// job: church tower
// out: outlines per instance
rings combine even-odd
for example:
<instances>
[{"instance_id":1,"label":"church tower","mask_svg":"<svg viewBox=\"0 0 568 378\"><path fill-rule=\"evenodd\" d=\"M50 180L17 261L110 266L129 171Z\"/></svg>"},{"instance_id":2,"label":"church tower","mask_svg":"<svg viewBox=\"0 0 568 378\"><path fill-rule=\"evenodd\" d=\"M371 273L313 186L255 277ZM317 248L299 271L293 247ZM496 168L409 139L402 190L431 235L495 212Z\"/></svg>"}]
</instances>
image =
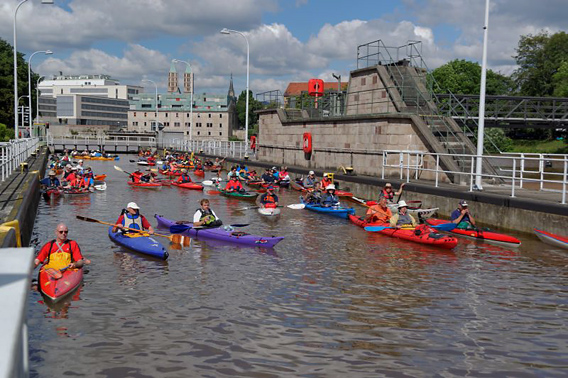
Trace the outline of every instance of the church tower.
<instances>
[{"instance_id":1,"label":"church tower","mask_svg":"<svg viewBox=\"0 0 568 378\"><path fill-rule=\"evenodd\" d=\"M191 71L189 65L186 65L186 69L184 73L184 93L194 93L194 75Z\"/></svg>"},{"instance_id":2,"label":"church tower","mask_svg":"<svg viewBox=\"0 0 568 378\"><path fill-rule=\"evenodd\" d=\"M169 93L173 93L178 92L178 76L175 65L172 61L168 77L168 91Z\"/></svg>"},{"instance_id":3,"label":"church tower","mask_svg":"<svg viewBox=\"0 0 568 378\"><path fill-rule=\"evenodd\" d=\"M228 96L230 100L231 101L235 101L236 103L236 98L233 83L233 79L232 74L231 72L230 84L228 92Z\"/></svg>"}]
</instances>

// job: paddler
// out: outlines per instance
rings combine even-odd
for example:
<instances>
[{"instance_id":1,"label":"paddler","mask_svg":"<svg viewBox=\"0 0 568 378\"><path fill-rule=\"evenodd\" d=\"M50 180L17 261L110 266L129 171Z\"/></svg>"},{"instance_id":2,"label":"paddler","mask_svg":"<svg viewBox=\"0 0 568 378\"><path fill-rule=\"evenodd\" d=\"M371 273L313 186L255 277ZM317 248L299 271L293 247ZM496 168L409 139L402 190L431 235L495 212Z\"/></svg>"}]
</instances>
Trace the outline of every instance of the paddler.
<instances>
[{"instance_id":1,"label":"paddler","mask_svg":"<svg viewBox=\"0 0 568 378\"><path fill-rule=\"evenodd\" d=\"M230 179L225 188L225 191L230 192L237 192L242 193L246 192L245 188L242 185L242 184L238 178L238 176L231 176Z\"/></svg>"},{"instance_id":2,"label":"paddler","mask_svg":"<svg viewBox=\"0 0 568 378\"><path fill-rule=\"evenodd\" d=\"M181 171L182 173L178 178L176 181L178 183L190 183L192 182L191 178L187 172L188 172L187 169L182 169Z\"/></svg>"},{"instance_id":3,"label":"paddler","mask_svg":"<svg viewBox=\"0 0 568 378\"><path fill-rule=\"evenodd\" d=\"M310 170L308 176L304 178L303 183L303 187L307 189L312 189L315 187L316 183L315 172Z\"/></svg>"},{"instance_id":4,"label":"paddler","mask_svg":"<svg viewBox=\"0 0 568 378\"><path fill-rule=\"evenodd\" d=\"M328 174L324 174L322 179L319 184L319 186L320 190L325 191L328 186L333 184L333 182L331 178Z\"/></svg>"},{"instance_id":5,"label":"paddler","mask_svg":"<svg viewBox=\"0 0 568 378\"><path fill-rule=\"evenodd\" d=\"M398 204L398 213L393 215L390 219L390 226L397 229L406 228L411 228L416 227L417 223L415 219L408 213L408 206L405 201L400 201Z\"/></svg>"},{"instance_id":6,"label":"paddler","mask_svg":"<svg viewBox=\"0 0 568 378\"><path fill-rule=\"evenodd\" d=\"M325 193L322 198L321 203L323 207L335 207L340 205L339 199L337 195L335 193L336 189L334 184L329 184L325 189Z\"/></svg>"},{"instance_id":7,"label":"paddler","mask_svg":"<svg viewBox=\"0 0 568 378\"><path fill-rule=\"evenodd\" d=\"M476 228L475 220L474 219L469 212L468 205L465 200L459 200L458 208L454 210L451 214L450 218L453 223L457 224L456 228L463 229L472 229Z\"/></svg>"},{"instance_id":8,"label":"paddler","mask_svg":"<svg viewBox=\"0 0 568 378\"><path fill-rule=\"evenodd\" d=\"M389 223L392 216L392 213L388 205L386 198L384 196L380 196L378 204L369 207L366 214L367 216L365 221L371 223Z\"/></svg>"},{"instance_id":9,"label":"paddler","mask_svg":"<svg viewBox=\"0 0 568 378\"><path fill-rule=\"evenodd\" d=\"M193 219L193 226L196 227L204 226L209 227L218 227L222 225L222 221L221 221L210 207L210 203L209 200L204 198L200 202L201 207L195 212Z\"/></svg>"},{"instance_id":10,"label":"paddler","mask_svg":"<svg viewBox=\"0 0 568 378\"><path fill-rule=\"evenodd\" d=\"M129 178L135 183L139 183L142 176L143 175L139 168L135 168L137 169L132 173L130 174Z\"/></svg>"},{"instance_id":11,"label":"paddler","mask_svg":"<svg viewBox=\"0 0 568 378\"><path fill-rule=\"evenodd\" d=\"M43 246L34 261L35 267L37 267L40 263L44 263L44 268L52 268L60 270L66 267L73 269L82 267L85 262L77 242L68 239L68 227L63 223L61 223L56 226L55 233L56 238Z\"/></svg>"},{"instance_id":12,"label":"paddler","mask_svg":"<svg viewBox=\"0 0 568 378\"><path fill-rule=\"evenodd\" d=\"M149 167L147 170L146 168L146 173L141 176L140 179L141 182L152 183L150 182L155 182L154 176L156 175L150 171L152 170Z\"/></svg>"},{"instance_id":13,"label":"paddler","mask_svg":"<svg viewBox=\"0 0 568 378\"><path fill-rule=\"evenodd\" d=\"M259 198L259 206L262 208L274 208L278 207L278 197L274 192L274 187L270 185L267 189L267 192L262 194Z\"/></svg>"},{"instance_id":14,"label":"paddler","mask_svg":"<svg viewBox=\"0 0 568 378\"><path fill-rule=\"evenodd\" d=\"M403 191L403 187L405 186L405 183L401 184L401 186L397 192L395 193L394 191L391 183L386 183L384 187L381 191L379 197L384 197L386 198L388 203L394 203L394 199L395 195L399 198Z\"/></svg>"},{"instance_id":15,"label":"paddler","mask_svg":"<svg viewBox=\"0 0 568 378\"><path fill-rule=\"evenodd\" d=\"M56 174L54 170L50 170L48 174L48 177L41 180L41 184L44 186L48 188L56 188L61 186L59 179L56 176Z\"/></svg>"},{"instance_id":16,"label":"paddler","mask_svg":"<svg viewBox=\"0 0 568 378\"><path fill-rule=\"evenodd\" d=\"M78 183L78 188L82 190L94 190L94 179L92 178L92 174L89 174L86 170L83 174L83 171L79 171L80 173L79 179L80 177L80 179Z\"/></svg>"},{"instance_id":17,"label":"paddler","mask_svg":"<svg viewBox=\"0 0 568 378\"><path fill-rule=\"evenodd\" d=\"M271 169L267 168L265 172L261 177L263 183L267 183L270 184L274 183L276 179L271 171Z\"/></svg>"},{"instance_id":18,"label":"paddler","mask_svg":"<svg viewBox=\"0 0 568 378\"><path fill-rule=\"evenodd\" d=\"M138 205L134 202L127 203L127 208L122 210L121 214L114 226L112 232L116 233L119 228L124 233L132 232L123 228L129 228L144 231L142 230L146 230L150 234L154 234L154 231L151 225L148 221L144 216L140 214L140 209Z\"/></svg>"}]
</instances>

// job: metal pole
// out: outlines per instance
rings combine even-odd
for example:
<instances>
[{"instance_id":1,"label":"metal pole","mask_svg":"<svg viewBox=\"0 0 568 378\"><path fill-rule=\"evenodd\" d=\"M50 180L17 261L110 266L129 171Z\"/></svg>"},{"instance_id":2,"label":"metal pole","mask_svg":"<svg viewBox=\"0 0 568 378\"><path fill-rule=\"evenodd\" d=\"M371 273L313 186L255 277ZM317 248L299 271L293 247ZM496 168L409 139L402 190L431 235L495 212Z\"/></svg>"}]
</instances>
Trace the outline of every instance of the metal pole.
<instances>
[{"instance_id":1,"label":"metal pole","mask_svg":"<svg viewBox=\"0 0 568 378\"><path fill-rule=\"evenodd\" d=\"M28 84L29 106L29 117L30 135L33 136L32 119L32 103L31 82L31 63L33 56L39 53L43 53L47 55L53 54L51 50L46 50L44 51L37 51L31 54L28 60ZM36 87L36 95L37 93L37 85ZM37 97L35 101L38 101ZM38 113L36 111L36 117Z\"/></svg>"},{"instance_id":2,"label":"metal pole","mask_svg":"<svg viewBox=\"0 0 568 378\"><path fill-rule=\"evenodd\" d=\"M40 120L39 119L39 83L43 77L41 77L37 80L36 87L36 119ZM40 133L38 131L38 137Z\"/></svg>"},{"instance_id":3,"label":"metal pole","mask_svg":"<svg viewBox=\"0 0 568 378\"><path fill-rule=\"evenodd\" d=\"M564 160L563 185L562 196L562 204L566 204L566 196L567 186L568 180L567 182L568 170L568 160L566 157Z\"/></svg>"},{"instance_id":4,"label":"metal pole","mask_svg":"<svg viewBox=\"0 0 568 378\"><path fill-rule=\"evenodd\" d=\"M19 4L16 7L14 13L13 34L14 38L13 45L13 51L14 59L13 63L14 73L14 121L15 139L18 139L18 116L17 112L18 104L18 85L17 80L18 82L17 69L17 29L16 20L17 12L20 6L28 0L21 0Z\"/></svg>"},{"instance_id":5,"label":"metal pole","mask_svg":"<svg viewBox=\"0 0 568 378\"><path fill-rule=\"evenodd\" d=\"M487 54L488 31L489 15L489 0L486 0L485 18L483 43L482 66L481 76L480 97L479 116L478 133L477 148L476 185L479 190L482 190L482 164L484 141L485 94L486 90L486 76Z\"/></svg>"}]
</instances>

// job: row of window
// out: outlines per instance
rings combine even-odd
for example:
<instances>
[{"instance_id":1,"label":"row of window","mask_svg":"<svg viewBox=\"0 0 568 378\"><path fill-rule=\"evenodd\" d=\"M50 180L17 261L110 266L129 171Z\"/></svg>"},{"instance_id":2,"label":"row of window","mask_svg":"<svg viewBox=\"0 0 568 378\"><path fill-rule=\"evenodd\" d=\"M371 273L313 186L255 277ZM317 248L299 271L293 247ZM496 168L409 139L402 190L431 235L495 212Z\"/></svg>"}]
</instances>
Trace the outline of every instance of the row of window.
<instances>
[{"instance_id":1,"label":"row of window","mask_svg":"<svg viewBox=\"0 0 568 378\"><path fill-rule=\"evenodd\" d=\"M128 118L127 114L105 113L97 112L83 111L82 114L84 116L96 117L107 118L122 118L126 119Z\"/></svg>"},{"instance_id":2,"label":"row of window","mask_svg":"<svg viewBox=\"0 0 568 378\"><path fill-rule=\"evenodd\" d=\"M82 109L98 110L112 112L118 112L123 113L128 111L128 108L112 107L95 105L83 104L81 106Z\"/></svg>"},{"instance_id":3,"label":"row of window","mask_svg":"<svg viewBox=\"0 0 568 378\"><path fill-rule=\"evenodd\" d=\"M129 102L127 100L113 99L100 98L92 97L82 97L82 102L105 104L119 106L129 106Z\"/></svg>"},{"instance_id":4,"label":"row of window","mask_svg":"<svg viewBox=\"0 0 568 378\"><path fill-rule=\"evenodd\" d=\"M179 112L176 112L175 115L176 118L179 118ZM197 113L197 118L201 118L201 113ZM169 113L166 112L161 114L165 114L165 117L168 117ZM187 112L186 117L190 117L192 113L188 113ZM210 112L208 115L208 118L212 118L212 114ZM137 112L133 112L133 116L136 117L137 117ZM219 118L223 119L223 114L219 114ZM144 117L147 117L148 112L144 112ZM155 114L154 116L156 116Z\"/></svg>"}]
</instances>

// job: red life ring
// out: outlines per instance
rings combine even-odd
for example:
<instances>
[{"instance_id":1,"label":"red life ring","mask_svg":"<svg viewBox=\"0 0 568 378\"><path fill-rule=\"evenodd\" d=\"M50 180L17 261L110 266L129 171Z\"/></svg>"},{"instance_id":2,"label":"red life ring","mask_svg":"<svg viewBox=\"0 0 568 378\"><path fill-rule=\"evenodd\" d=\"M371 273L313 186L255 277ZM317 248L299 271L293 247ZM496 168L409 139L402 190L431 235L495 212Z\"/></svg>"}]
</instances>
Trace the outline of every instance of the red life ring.
<instances>
[{"instance_id":1,"label":"red life ring","mask_svg":"<svg viewBox=\"0 0 568 378\"><path fill-rule=\"evenodd\" d=\"M311 133L304 133L303 136L303 149L304 153L309 154L312 152L312 137Z\"/></svg>"}]
</instances>

